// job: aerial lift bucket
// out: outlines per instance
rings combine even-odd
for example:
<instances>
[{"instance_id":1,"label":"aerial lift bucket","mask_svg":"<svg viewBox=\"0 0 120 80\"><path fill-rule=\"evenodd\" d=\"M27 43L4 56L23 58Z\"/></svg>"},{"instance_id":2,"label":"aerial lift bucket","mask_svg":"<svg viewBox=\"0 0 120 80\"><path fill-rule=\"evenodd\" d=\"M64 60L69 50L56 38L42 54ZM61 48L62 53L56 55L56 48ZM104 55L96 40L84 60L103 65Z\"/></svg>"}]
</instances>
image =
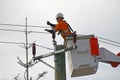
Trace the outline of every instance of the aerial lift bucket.
<instances>
[{"instance_id":1,"label":"aerial lift bucket","mask_svg":"<svg viewBox=\"0 0 120 80\"><path fill-rule=\"evenodd\" d=\"M99 57L99 48L97 38L94 37L94 35L89 35L83 36L77 35L76 40L77 38L76 47L77 45L77 49L68 51L67 55L68 59L69 66L71 75L71 77L75 77L80 76L88 75L96 73L96 72L98 68L98 62L96 58L98 55ZM65 42L65 47L67 47L65 48L70 47L74 45L73 40L73 38L72 37L68 37Z\"/></svg>"}]
</instances>

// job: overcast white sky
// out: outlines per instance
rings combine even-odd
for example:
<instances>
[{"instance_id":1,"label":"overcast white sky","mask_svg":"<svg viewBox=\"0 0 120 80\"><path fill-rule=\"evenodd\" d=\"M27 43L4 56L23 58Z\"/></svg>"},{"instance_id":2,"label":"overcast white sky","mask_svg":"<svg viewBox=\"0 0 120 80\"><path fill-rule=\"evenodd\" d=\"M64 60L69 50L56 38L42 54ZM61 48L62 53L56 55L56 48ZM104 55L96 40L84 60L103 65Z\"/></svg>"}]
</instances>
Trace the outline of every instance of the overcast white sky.
<instances>
[{"instance_id":1,"label":"overcast white sky","mask_svg":"<svg viewBox=\"0 0 120 80\"><path fill-rule=\"evenodd\" d=\"M78 34L86 34L86 35L90 34L94 34L94 35L120 42L120 0L0 0L0 23L11 24L20 24L24 25L25 23L25 17L29 18L28 19L28 24L31 25L46 26L46 21L48 20L56 24L55 17L58 12L62 12L65 16L65 20L72 26L74 30L76 30ZM4 44L0 43L0 80L13 80L14 77L19 73L20 73L20 77L19 75L20 80L22 80L23 75L25 68L21 67L17 62L17 56L21 58L21 60L25 62L25 50L26 49L19 47L24 45L22 45ZM99 68L96 74L82 77L71 78L70 75L69 70L67 65L67 80L120 80L120 66L117 68L113 68L109 65L108 64L100 63ZM30 68L30 76L37 77L37 74L42 72L44 71L48 71L48 74L44 75L46 76L40 79L43 80L54 80L54 70L53 70L47 66L41 63L37 63L34 67ZM36 34L31 33L28 37L29 37L29 42L37 41L36 42L37 44L53 48L51 36L47 34ZM0 41L24 42L25 42L25 35L24 33L14 32L8 32L0 31ZM120 51L120 47L111 46L106 44L100 43L100 46L102 46L110 50L116 54ZM41 48L37 47L37 55L38 55L50 52L50 50L48 50ZM7 26L0 26L0 29L17 29L24 30L24 28L15 27ZM52 57L44 59L49 63L49 64L54 65L54 61L53 57ZM60 36L56 39L58 42L58 44L62 44L63 42L62 38ZM43 30L45 29L37 28L29 28L29 30L45 31ZM29 58L31 58L32 57L31 52L31 47L29 50Z\"/></svg>"}]
</instances>

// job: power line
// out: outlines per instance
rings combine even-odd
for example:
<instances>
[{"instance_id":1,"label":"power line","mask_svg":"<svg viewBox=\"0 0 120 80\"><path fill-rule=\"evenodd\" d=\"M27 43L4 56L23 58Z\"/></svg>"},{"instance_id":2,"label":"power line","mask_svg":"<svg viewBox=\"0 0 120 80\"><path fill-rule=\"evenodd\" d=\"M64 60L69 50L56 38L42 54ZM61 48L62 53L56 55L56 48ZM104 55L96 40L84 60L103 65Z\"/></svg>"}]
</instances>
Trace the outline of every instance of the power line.
<instances>
[{"instance_id":1,"label":"power line","mask_svg":"<svg viewBox=\"0 0 120 80\"><path fill-rule=\"evenodd\" d=\"M0 41L0 43L9 44L26 44L22 42L10 42L4 41ZM51 48L50 48L40 45L36 44L36 46L50 50L54 50ZM27 44L32 45L34 43L29 43Z\"/></svg>"},{"instance_id":2,"label":"power line","mask_svg":"<svg viewBox=\"0 0 120 80\"><path fill-rule=\"evenodd\" d=\"M24 44L26 43L18 42L12 42L0 41L0 43L12 44Z\"/></svg>"},{"instance_id":3,"label":"power line","mask_svg":"<svg viewBox=\"0 0 120 80\"><path fill-rule=\"evenodd\" d=\"M119 44L120 44L120 42L115 41L101 37L95 36L98 37L100 39L105 40L107 41L103 41L99 40L100 42L104 43L115 46L120 47L120 45L116 45ZM6 31L19 32L26 32L22 30L9 29L0 29L2 31ZM24 43L14 42L10 42L0 41L0 43L6 43L19 44L26 44ZM46 32L33 31L29 31L27 32L34 33L39 33L50 34ZM53 49L42 46L38 45L37 46L45 48L50 50L54 50ZM110 42L105 42L108 41ZM112 42L112 43L111 44L111 42ZM114 44L115 43L117 44Z\"/></svg>"},{"instance_id":4,"label":"power line","mask_svg":"<svg viewBox=\"0 0 120 80\"><path fill-rule=\"evenodd\" d=\"M15 42L10 42L0 41L0 43L5 43L9 44L7 43L12 44L23 44L25 49L26 49L26 69L25 74L26 72L26 78L25 79L29 80L29 67L28 63L29 65L28 60L28 55L29 57L28 52L28 48L29 48L34 44L29 44L28 41L28 33L32 33L30 32L35 33L47 33L45 32L32 31L28 31L28 27L34 27L45 28L50 28L48 27L47 27L43 26L45 27L41 26L37 26L27 25L27 16L25 19L25 25L21 25L9 24L0 24L1 25L10 26L14 26L25 27L25 30L24 31L22 30L17 30L13 29L15 30L11 29L0 29L0 30L5 31L19 32L23 32L25 33L26 41L25 43ZM38 45L38 46L44 48L49 49L51 49L43 46L42 46Z\"/></svg>"},{"instance_id":5,"label":"power line","mask_svg":"<svg viewBox=\"0 0 120 80\"><path fill-rule=\"evenodd\" d=\"M99 38L107 41L108 41L118 44L120 44L120 42L115 41L108 39L96 36Z\"/></svg>"},{"instance_id":6,"label":"power line","mask_svg":"<svg viewBox=\"0 0 120 80\"><path fill-rule=\"evenodd\" d=\"M6 24L0 23L0 25L9 26L16 26L21 27L25 27L26 25L22 25L14 24ZM27 26L27 27L31 27L44 28L50 28L52 27L44 26L39 26L27 25Z\"/></svg>"},{"instance_id":7,"label":"power line","mask_svg":"<svg viewBox=\"0 0 120 80\"><path fill-rule=\"evenodd\" d=\"M98 37L100 39L102 39L98 41L104 43L118 47L120 47L119 43L120 45L120 42L115 41L101 37L95 36ZM103 40L104 40L104 41L103 42Z\"/></svg>"},{"instance_id":8,"label":"power line","mask_svg":"<svg viewBox=\"0 0 120 80\"><path fill-rule=\"evenodd\" d=\"M19 30L7 29L0 29L2 31L9 31L20 32L24 32L26 31Z\"/></svg>"},{"instance_id":9,"label":"power line","mask_svg":"<svg viewBox=\"0 0 120 80\"><path fill-rule=\"evenodd\" d=\"M26 32L22 30L9 29L0 29L2 31L6 31L19 32ZM33 31L29 31L27 32L34 33L39 33L50 34L46 32Z\"/></svg>"},{"instance_id":10,"label":"power line","mask_svg":"<svg viewBox=\"0 0 120 80\"><path fill-rule=\"evenodd\" d=\"M118 47L120 47L120 45L115 44L108 42L100 40L98 41L104 43L111 45Z\"/></svg>"},{"instance_id":11,"label":"power line","mask_svg":"<svg viewBox=\"0 0 120 80\"><path fill-rule=\"evenodd\" d=\"M44 48L49 50L53 50L54 49L50 48L44 46L38 45L36 43L36 46Z\"/></svg>"},{"instance_id":12,"label":"power line","mask_svg":"<svg viewBox=\"0 0 120 80\"><path fill-rule=\"evenodd\" d=\"M17 26L22 27L26 27L26 25L22 25L14 24L8 24L0 23L0 25L11 26ZM8 29L0 29L0 30L5 31L9 31L22 32L26 32L22 30L18 30ZM50 28L52 27L44 26L39 26L27 25L27 27L32 27L45 28ZM98 38L109 41L115 43L120 44L120 42L118 42L108 39L97 36ZM45 32L33 31L29 31L27 32L38 33L42 33L49 34Z\"/></svg>"}]
</instances>

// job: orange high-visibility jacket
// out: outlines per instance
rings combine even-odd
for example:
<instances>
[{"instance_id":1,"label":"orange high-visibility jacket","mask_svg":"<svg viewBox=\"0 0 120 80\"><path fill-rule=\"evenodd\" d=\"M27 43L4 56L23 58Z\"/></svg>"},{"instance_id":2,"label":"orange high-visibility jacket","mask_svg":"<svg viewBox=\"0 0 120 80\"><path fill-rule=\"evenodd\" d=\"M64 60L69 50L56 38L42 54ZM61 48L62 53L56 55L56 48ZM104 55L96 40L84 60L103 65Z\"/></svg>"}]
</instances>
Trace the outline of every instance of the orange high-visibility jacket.
<instances>
[{"instance_id":1,"label":"orange high-visibility jacket","mask_svg":"<svg viewBox=\"0 0 120 80\"><path fill-rule=\"evenodd\" d=\"M68 24L64 21L59 21L57 25L55 26L54 30L56 31L60 31L60 33L64 40L65 38L66 40L67 35L70 35L71 33L69 29Z\"/></svg>"}]
</instances>

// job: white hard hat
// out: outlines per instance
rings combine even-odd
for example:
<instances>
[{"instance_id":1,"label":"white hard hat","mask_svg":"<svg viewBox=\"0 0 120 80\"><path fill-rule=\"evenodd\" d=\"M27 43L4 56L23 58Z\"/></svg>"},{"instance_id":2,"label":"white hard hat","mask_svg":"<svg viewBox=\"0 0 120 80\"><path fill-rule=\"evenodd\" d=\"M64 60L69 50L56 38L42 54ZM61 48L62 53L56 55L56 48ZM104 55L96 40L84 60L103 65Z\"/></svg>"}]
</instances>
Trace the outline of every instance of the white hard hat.
<instances>
[{"instance_id":1,"label":"white hard hat","mask_svg":"<svg viewBox=\"0 0 120 80\"><path fill-rule=\"evenodd\" d=\"M56 16L56 20L58 18L63 18L64 20L64 15L62 13L58 13Z\"/></svg>"}]
</instances>

